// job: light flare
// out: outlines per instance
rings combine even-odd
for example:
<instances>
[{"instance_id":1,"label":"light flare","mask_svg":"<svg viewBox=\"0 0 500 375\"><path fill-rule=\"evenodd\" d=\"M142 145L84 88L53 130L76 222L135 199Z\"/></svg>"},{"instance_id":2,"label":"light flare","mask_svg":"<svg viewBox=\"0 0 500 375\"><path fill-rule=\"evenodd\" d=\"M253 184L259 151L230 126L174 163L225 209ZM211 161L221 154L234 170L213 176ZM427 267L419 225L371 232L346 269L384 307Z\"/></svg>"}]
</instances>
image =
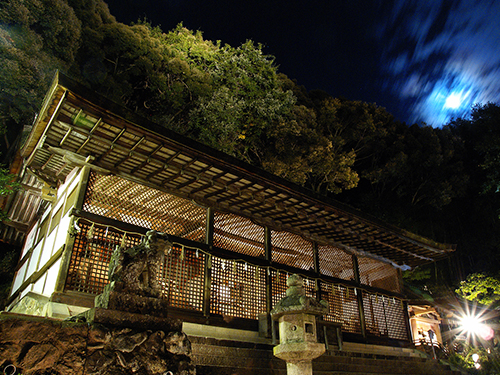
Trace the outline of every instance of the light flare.
<instances>
[{"instance_id":1,"label":"light flare","mask_svg":"<svg viewBox=\"0 0 500 375\"><path fill-rule=\"evenodd\" d=\"M473 340L477 337L485 341L491 340L494 336L494 330L489 326L485 322L488 318L487 314L481 313L477 314L474 308L472 312L464 313L461 319L461 328L462 333L467 335L468 338Z\"/></svg>"}]
</instances>

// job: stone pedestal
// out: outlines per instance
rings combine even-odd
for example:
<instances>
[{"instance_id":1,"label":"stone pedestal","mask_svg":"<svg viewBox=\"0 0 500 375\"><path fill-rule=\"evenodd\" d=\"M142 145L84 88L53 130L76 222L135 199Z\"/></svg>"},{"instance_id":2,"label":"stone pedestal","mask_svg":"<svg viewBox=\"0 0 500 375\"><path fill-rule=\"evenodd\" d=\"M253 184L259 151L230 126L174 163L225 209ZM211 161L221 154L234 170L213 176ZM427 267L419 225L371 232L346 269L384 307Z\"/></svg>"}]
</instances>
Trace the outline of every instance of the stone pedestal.
<instances>
[{"instance_id":1,"label":"stone pedestal","mask_svg":"<svg viewBox=\"0 0 500 375\"><path fill-rule=\"evenodd\" d=\"M102 294L95 297L95 307L104 309L117 310L158 317L166 317L167 315L168 301L164 299L138 295L130 293L125 287L123 282L113 281L105 286Z\"/></svg>"},{"instance_id":2,"label":"stone pedestal","mask_svg":"<svg viewBox=\"0 0 500 375\"><path fill-rule=\"evenodd\" d=\"M165 318L126 312L121 310L114 310L102 308L92 308L81 314L76 316L72 320L80 321L84 322L102 324L108 326L146 330L161 330L166 332L175 331L181 331L182 327L182 323L179 319Z\"/></svg>"},{"instance_id":3,"label":"stone pedestal","mask_svg":"<svg viewBox=\"0 0 500 375\"><path fill-rule=\"evenodd\" d=\"M287 375L312 375L312 360L322 355L325 351L325 345L317 342L316 323L316 316L328 313L328 304L323 301L320 302L313 298L306 296L303 287L303 281L301 277L297 275L293 275L288 278L287 282L288 288L286 292L286 297L279 301L271 312L271 317L279 322L280 344L272 349L275 356L287 362Z\"/></svg>"},{"instance_id":4,"label":"stone pedestal","mask_svg":"<svg viewBox=\"0 0 500 375\"><path fill-rule=\"evenodd\" d=\"M128 374L166 374L193 375L197 372L191 360L191 345L187 337L182 331L182 321L168 317L168 301L161 297L161 288L156 277L166 242L159 233L149 231L142 243L130 249L117 248L113 254L108 277L111 281L95 299L94 307L70 320L86 322L103 328L93 338L94 343L89 350L85 363L86 373L107 375Z\"/></svg>"},{"instance_id":5,"label":"stone pedestal","mask_svg":"<svg viewBox=\"0 0 500 375\"><path fill-rule=\"evenodd\" d=\"M275 356L288 362L299 362L307 359L311 360L320 356L325 352L325 348L324 344L320 343L304 342L285 342L273 348L273 352Z\"/></svg>"}]
</instances>

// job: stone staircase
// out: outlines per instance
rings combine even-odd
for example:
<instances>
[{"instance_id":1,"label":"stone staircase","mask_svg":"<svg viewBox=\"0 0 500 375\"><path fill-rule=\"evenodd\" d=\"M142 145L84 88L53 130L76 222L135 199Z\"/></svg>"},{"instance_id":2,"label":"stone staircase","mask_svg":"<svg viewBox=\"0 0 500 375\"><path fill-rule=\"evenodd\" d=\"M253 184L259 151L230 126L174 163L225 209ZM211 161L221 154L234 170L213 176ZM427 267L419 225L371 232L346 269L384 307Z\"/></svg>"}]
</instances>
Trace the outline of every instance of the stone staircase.
<instances>
[{"instance_id":1,"label":"stone staircase","mask_svg":"<svg viewBox=\"0 0 500 375\"><path fill-rule=\"evenodd\" d=\"M359 345L355 347L346 344L343 351L330 350L322 356L313 361L313 369L314 375L348 375L353 374L376 375L391 375L395 374L414 375L460 375L459 371L452 371L448 366L431 359L421 357L407 349L405 351L382 354L384 348L377 350L372 350L368 347ZM274 357L272 353L272 346L267 344L235 341L201 337L190 337L193 351L192 358L196 366L198 375L286 375L286 366L285 362ZM391 352L390 347L386 352Z\"/></svg>"},{"instance_id":2,"label":"stone staircase","mask_svg":"<svg viewBox=\"0 0 500 375\"><path fill-rule=\"evenodd\" d=\"M259 344L198 337L189 337L192 347L192 353L191 357L196 367L197 375L286 375L286 363L272 355L272 346L264 344Z\"/></svg>"}]
</instances>

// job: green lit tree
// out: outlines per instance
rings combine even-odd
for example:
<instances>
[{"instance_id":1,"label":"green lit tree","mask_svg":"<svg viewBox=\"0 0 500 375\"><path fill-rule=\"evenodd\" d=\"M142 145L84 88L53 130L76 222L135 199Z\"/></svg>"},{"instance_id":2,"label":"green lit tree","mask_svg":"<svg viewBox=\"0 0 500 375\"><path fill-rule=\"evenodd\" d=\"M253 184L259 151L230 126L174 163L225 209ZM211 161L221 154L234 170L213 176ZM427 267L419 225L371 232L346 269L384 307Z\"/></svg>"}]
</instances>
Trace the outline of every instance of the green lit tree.
<instances>
[{"instance_id":1,"label":"green lit tree","mask_svg":"<svg viewBox=\"0 0 500 375\"><path fill-rule=\"evenodd\" d=\"M11 0L2 2L0 13L0 78L2 89L0 95L0 126L3 132L9 127L20 129L23 125L31 123L34 115L37 111L56 68L61 69L68 68L72 63L79 46L80 34L80 22L73 10L64 0L52 0L34 1Z\"/></svg>"},{"instance_id":2,"label":"green lit tree","mask_svg":"<svg viewBox=\"0 0 500 375\"><path fill-rule=\"evenodd\" d=\"M455 290L458 295L468 300L493 308L498 308L500 305L500 280L496 277L489 276L482 273L475 273L468 275L467 279L461 282L459 288Z\"/></svg>"},{"instance_id":3,"label":"green lit tree","mask_svg":"<svg viewBox=\"0 0 500 375\"><path fill-rule=\"evenodd\" d=\"M10 174L8 170L4 168L0 168L0 198L6 197L6 196L11 194L20 189L20 184L16 180L16 175ZM4 211L0 210L0 221L7 220L7 215Z\"/></svg>"},{"instance_id":4,"label":"green lit tree","mask_svg":"<svg viewBox=\"0 0 500 375\"><path fill-rule=\"evenodd\" d=\"M13 246L7 244L3 244L0 247L0 310L3 310L7 298L9 293L12 280L15 272L15 268L19 255L19 249ZM0 168L0 202L7 196L20 189L20 185L16 180L16 176L10 174L8 169ZM7 214L2 210L0 210L0 221L9 220Z\"/></svg>"},{"instance_id":5,"label":"green lit tree","mask_svg":"<svg viewBox=\"0 0 500 375\"><path fill-rule=\"evenodd\" d=\"M279 73L273 57L263 54L261 46L250 41L236 47L204 40L201 32L192 32L181 25L167 33L142 21L129 26L116 22L102 1L78 0L8 0L0 13L0 21L7 25L2 31L4 54L0 82L5 88L0 104L11 127L29 122L36 111L55 69L59 69L113 100L164 126L300 184L304 184L320 192L336 192L356 186L359 174L352 168L357 152L344 137L361 116L355 116L340 125L335 134L328 132L350 116L346 109L340 119L330 116L329 106L347 108L350 102L337 103L332 97L317 106L294 82ZM296 105L296 93L309 104ZM355 107L364 107L360 102Z\"/></svg>"},{"instance_id":6,"label":"green lit tree","mask_svg":"<svg viewBox=\"0 0 500 375\"><path fill-rule=\"evenodd\" d=\"M242 45L236 48L227 45L219 49L216 60L206 67L211 76L213 84L213 90L208 96L200 96L194 108L190 113L190 127L188 132L195 135L199 140L211 146L255 164L260 164L263 152L263 140L274 127L286 121L293 107L295 100L291 91L284 90L278 77L277 68L272 57L263 55L261 45L255 45L252 41L248 41Z\"/></svg>"}]
</instances>

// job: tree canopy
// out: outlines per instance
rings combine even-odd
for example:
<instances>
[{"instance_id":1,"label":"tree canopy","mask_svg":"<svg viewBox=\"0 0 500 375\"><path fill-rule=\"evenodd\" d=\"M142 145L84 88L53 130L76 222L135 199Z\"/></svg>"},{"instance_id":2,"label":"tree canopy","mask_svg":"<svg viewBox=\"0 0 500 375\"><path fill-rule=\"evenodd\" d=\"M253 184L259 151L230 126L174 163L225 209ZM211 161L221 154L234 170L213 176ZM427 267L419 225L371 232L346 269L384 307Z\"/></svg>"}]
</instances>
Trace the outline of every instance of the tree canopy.
<instances>
[{"instance_id":1,"label":"tree canopy","mask_svg":"<svg viewBox=\"0 0 500 375\"><path fill-rule=\"evenodd\" d=\"M116 21L102 0L4 0L0 12L0 127L8 135L31 123L57 68L90 88L129 108L159 124L262 168L321 194L329 195L391 223L442 242L457 243L464 267L472 271L500 266L499 210L500 162L500 106L491 103L476 106L470 119L458 119L440 128L414 124L410 126L395 120L390 113L375 104L335 97L320 91L308 91L280 72L273 57L265 54L261 45L250 40L237 47L203 39L202 32L189 30L182 25L166 32L143 21L127 26Z\"/></svg>"},{"instance_id":2,"label":"tree canopy","mask_svg":"<svg viewBox=\"0 0 500 375\"><path fill-rule=\"evenodd\" d=\"M492 308L498 308L500 305L500 281L498 278L486 275L482 273L475 273L468 275L467 279L461 282L459 287L456 291L457 294L466 299Z\"/></svg>"}]
</instances>

